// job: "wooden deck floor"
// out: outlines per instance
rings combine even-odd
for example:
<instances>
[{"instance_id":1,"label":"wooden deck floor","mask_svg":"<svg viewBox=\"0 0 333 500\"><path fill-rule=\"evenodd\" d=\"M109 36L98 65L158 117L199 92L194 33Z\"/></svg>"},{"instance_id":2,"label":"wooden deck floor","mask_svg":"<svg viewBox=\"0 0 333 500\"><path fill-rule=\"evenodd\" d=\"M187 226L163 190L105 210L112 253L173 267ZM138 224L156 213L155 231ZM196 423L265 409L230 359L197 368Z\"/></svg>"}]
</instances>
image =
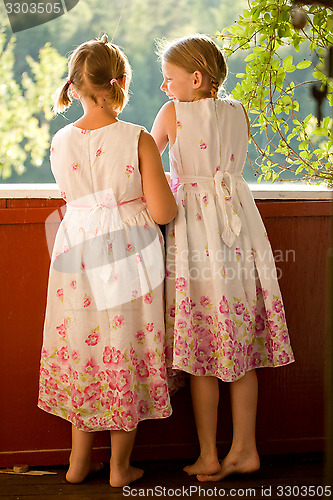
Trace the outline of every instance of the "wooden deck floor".
<instances>
[{"instance_id":1,"label":"wooden deck floor","mask_svg":"<svg viewBox=\"0 0 333 500\"><path fill-rule=\"evenodd\" d=\"M242 498L264 499L311 498L317 499L329 497L327 488L325 495L325 485L324 462L322 454L303 454L285 456L263 457L260 471L252 475L232 477L217 483L200 483L194 478L188 477L181 469L188 462L180 461L162 461L135 463L145 470L144 477L127 488L111 488L108 484L108 466L99 474L90 477L81 485L71 485L65 481L66 467L50 467L46 470L58 472L56 475L36 476L0 474L0 497L9 500L51 500L61 496L66 500L111 500L129 498Z\"/></svg>"}]
</instances>

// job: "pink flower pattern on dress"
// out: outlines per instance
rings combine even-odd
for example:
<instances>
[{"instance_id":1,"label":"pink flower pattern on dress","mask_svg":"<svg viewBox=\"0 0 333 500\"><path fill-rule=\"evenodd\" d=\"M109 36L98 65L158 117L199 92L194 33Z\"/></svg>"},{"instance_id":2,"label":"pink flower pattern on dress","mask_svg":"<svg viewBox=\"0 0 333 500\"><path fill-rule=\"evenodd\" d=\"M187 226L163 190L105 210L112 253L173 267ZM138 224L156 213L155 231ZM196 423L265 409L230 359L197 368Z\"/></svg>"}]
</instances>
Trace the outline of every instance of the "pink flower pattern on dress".
<instances>
[{"instance_id":1,"label":"pink flower pattern on dress","mask_svg":"<svg viewBox=\"0 0 333 500\"><path fill-rule=\"evenodd\" d=\"M92 357L91 359L87 360L83 366L83 372L90 375L94 377L98 372L99 371L99 367L96 362Z\"/></svg>"},{"instance_id":2,"label":"pink flower pattern on dress","mask_svg":"<svg viewBox=\"0 0 333 500\"><path fill-rule=\"evenodd\" d=\"M86 344L90 346L96 346L100 340L99 327L97 327L97 328L93 330L91 334L89 335L85 341Z\"/></svg>"},{"instance_id":3,"label":"pink flower pattern on dress","mask_svg":"<svg viewBox=\"0 0 333 500\"><path fill-rule=\"evenodd\" d=\"M91 302L91 298L86 294L85 294L83 302L83 307L85 308L89 306L90 306Z\"/></svg>"},{"instance_id":4,"label":"pink flower pattern on dress","mask_svg":"<svg viewBox=\"0 0 333 500\"><path fill-rule=\"evenodd\" d=\"M144 297L144 302L147 304L151 304L153 301L153 297L151 292L147 293Z\"/></svg>"},{"instance_id":5,"label":"pink flower pattern on dress","mask_svg":"<svg viewBox=\"0 0 333 500\"><path fill-rule=\"evenodd\" d=\"M239 247L238 246L235 250L236 257L238 261L241 259L242 255L242 253Z\"/></svg>"},{"instance_id":6,"label":"pink flower pattern on dress","mask_svg":"<svg viewBox=\"0 0 333 500\"><path fill-rule=\"evenodd\" d=\"M126 168L125 172L128 177L134 172L134 167L130 165L127 165Z\"/></svg>"},{"instance_id":7,"label":"pink flower pattern on dress","mask_svg":"<svg viewBox=\"0 0 333 500\"><path fill-rule=\"evenodd\" d=\"M187 283L185 279L186 278L179 277L181 278L177 278L175 283L176 289L181 291L186 289Z\"/></svg>"},{"instance_id":8,"label":"pink flower pattern on dress","mask_svg":"<svg viewBox=\"0 0 333 500\"><path fill-rule=\"evenodd\" d=\"M117 329L122 327L124 324L124 317L122 315L118 315L114 317L112 323L113 328Z\"/></svg>"},{"instance_id":9,"label":"pink flower pattern on dress","mask_svg":"<svg viewBox=\"0 0 333 500\"><path fill-rule=\"evenodd\" d=\"M271 298L267 290L263 291L257 286L257 301L269 300L271 301L271 309L267 311L264 306L260 312L255 307L253 312L247 308L242 300L235 297L233 302L229 302L227 298L223 296L216 311L212 315L206 316L205 312L209 306L214 310L211 298L203 295L196 305L188 296L179 302L179 318L175 323L175 345L173 355L175 367L197 375L213 375L230 382L238 379L248 370L257 368L261 366L281 366L289 363L294 359L290 348L288 332L285 328L284 318L281 318L279 312L282 305L281 301ZM174 323L175 318L174 307L167 312L167 323ZM274 342L265 344L268 328ZM220 335L215 336L214 331L224 332L228 339L223 341ZM215 359L211 358L212 353L220 351L219 357ZM267 322L266 313L271 319ZM193 346L188 350L187 345ZM216 320L222 318L221 323ZM204 326L209 324L209 329Z\"/></svg>"}]
</instances>

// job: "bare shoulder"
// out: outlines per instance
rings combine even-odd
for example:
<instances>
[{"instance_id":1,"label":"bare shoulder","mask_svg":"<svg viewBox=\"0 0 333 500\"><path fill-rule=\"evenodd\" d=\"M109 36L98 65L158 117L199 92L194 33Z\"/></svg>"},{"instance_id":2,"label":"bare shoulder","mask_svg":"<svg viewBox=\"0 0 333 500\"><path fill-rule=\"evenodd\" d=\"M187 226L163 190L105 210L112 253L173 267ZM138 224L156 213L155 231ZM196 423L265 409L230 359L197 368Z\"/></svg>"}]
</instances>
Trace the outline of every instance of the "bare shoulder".
<instances>
[{"instance_id":1,"label":"bare shoulder","mask_svg":"<svg viewBox=\"0 0 333 500\"><path fill-rule=\"evenodd\" d=\"M140 134L139 141L139 148L152 147L156 146L155 142L151 134L145 130L142 130Z\"/></svg>"},{"instance_id":2,"label":"bare shoulder","mask_svg":"<svg viewBox=\"0 0 333 500\"><path fill-rule=\"evenodd\" d=\"M174 102L172 101L168 101L162 106L160 111L164 111L162 112L165 113L166 116L170 116L175 117L176 115Z\"/></svg>"},{"instance_id":3,"label":"bare shoulder","mask_svg":"<svg viewBox=\"0 0 333 500\"><path fill-rule=\"evenodd\" d=\"M138 152L139 158L141 161L143 157L148 156L153 156L157 155L160 156L156 143L156 142L153 137L150 133L144 130L142 130L140 134L138 145Z\"/></svg>"},{"instance_id":4,"label":"bare shoulder","mask_svg":"<svg viewBox=\"0 0 333 500\"><path fill-rule=\"evenodd\" d=\"M160 108L155 120L154 126L158 126L161 127L161 126L168 131L169 131L172 126L175 123L176 119L176 113L175 106L173 101L170 101L166 103Z\"/></svg>"}]
</instances>

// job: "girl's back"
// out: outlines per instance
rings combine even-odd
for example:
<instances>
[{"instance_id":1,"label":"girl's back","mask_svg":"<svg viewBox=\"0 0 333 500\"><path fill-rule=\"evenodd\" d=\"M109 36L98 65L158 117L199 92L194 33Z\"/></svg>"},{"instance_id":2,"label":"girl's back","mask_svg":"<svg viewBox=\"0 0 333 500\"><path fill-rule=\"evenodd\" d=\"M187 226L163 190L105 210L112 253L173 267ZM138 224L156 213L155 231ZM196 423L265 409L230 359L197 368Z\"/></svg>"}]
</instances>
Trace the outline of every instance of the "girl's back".
<instances>
[{"instance_id":1,"label":"girl's back","mask_svg":"<svg viewBox=\"0 0 333 500\"><path fill-rule=\"evenodd\" d=\"M66 196L66 201L70 203L83 197L90 195L92 204L94 200L98 203L102 201L99 193L109 190L113 193L115 199L119 203L143 196L141 182L141 178L138 165L138 142L142 127L120 121L94 130L84 130L72 124L67 125L56 134L53 140L51 151L52 169L60 190Z\"/></svg>"},{"instance_id":2,"label":"girl's back","mask_svg":"<svg viewBox=\"0 0 333 500\"><path fill-rule=\"evenodd\" d=\"M177 173L183 175L214 176L217 169L231 173L242 173L246 159L248 140L247 123L244 111L239 102L229 99L218 100L212 99L203 99L193 102L184 102L174 101L177 119L177 139L170 152L171 168L176 167Z\"/></svg>"}]
</instances>

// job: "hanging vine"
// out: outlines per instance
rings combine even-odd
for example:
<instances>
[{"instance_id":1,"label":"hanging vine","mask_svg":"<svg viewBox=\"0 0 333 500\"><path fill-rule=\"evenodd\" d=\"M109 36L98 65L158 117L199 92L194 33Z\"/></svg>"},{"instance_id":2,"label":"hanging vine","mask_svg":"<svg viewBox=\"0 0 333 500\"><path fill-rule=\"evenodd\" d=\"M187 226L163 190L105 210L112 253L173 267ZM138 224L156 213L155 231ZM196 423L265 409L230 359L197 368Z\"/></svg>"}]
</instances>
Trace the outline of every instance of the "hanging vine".
<instances>
[{"instance_id":1,"label":"hanging vine","mask_svg":"<svg viewBox=\"0 0 333 500\"><path fill-rule=\"evenodd\" d=\"M302 12L306 18L306 25L298 29L293 26L290 15L300 14L294 11L291 0L249 0L249 8L244 10L235 24L215 34L223 43L227 58L238 51L246 51L246 72L235 75L240 79L233 92L233 97L242 102L251 118L251 139L258 153L257 159L251 164L260 179L275 181L287 180L285 173L295 173L293 179L308 182L324 182L329 185L333 186L333 120L328 116L320 117L319 122L313 113L303 117L299 101L300 91L306 92L310 99L310 89L319 95L323 106L328 103L329 108L333 105L333 82L326 76L325 61L327 50L333 43L333 10L320 5L304 5ZM296 69L311 77L300 83L294 82ZM307 47L312 59L303 57L297 64L293 61L300 58L299 54L302 47ZM261 134L265 134L264 142Z\"/></svg>"}]
</instances>

